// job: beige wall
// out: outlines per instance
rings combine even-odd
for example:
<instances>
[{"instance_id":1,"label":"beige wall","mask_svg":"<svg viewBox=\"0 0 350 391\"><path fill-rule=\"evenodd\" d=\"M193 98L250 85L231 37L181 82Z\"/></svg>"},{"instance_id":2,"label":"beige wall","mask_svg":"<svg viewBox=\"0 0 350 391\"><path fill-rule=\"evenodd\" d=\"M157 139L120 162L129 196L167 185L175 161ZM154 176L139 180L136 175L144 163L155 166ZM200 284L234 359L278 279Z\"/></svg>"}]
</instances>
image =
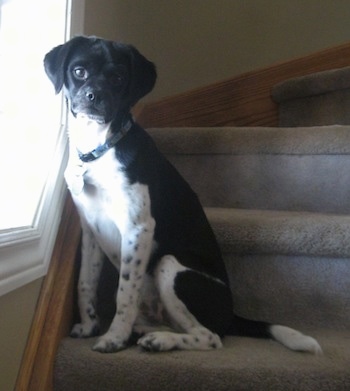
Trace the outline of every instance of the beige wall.
<instances>
[{"instance_id":1,"label":"beige wall","mask_svg":"<svg viewBox=\"0 0 350 391\"><path fill-rule=\"evenodd\" d=\"M348 0L171 0L164 1L158 0L86 0L86 12L85 33L97 35L133 44L157 64L159 77L157 87L149 99L153 99L172 94L219 80L272 63L301 55L350 40L350 8ZM4 391L12 391L42 280L38 280L18 290L0 298L0 344L1 348L0 371L0 389Z\"/></svg>"},{"instance_id":2,"label":"beige wall","mask_svg":"<svg viewBox=\"0 0 350 391\"><path fill-rule=\"evenodd\" d=\"M2 391L12 391L14 386L27 338L41 285L42 279L39 279L19 289L0 297L0 389Z\"/></svg>"},{"instance_id":3,"label":"beige wall","mask_svg":"<svg viewBox=\"0 0 350 391\"><path fill-rule=\"evenodd\" d=\"M87 33L99 35L133 44L157 64L159 77L156 88L151 98L157 98L186 90L280 61L298 56L350 40L350 8L348 0L178 0L135 0L129 1L87 0ZM103 12L103 17L99 17L99 12Z\"/></svg>"}]
</instances>

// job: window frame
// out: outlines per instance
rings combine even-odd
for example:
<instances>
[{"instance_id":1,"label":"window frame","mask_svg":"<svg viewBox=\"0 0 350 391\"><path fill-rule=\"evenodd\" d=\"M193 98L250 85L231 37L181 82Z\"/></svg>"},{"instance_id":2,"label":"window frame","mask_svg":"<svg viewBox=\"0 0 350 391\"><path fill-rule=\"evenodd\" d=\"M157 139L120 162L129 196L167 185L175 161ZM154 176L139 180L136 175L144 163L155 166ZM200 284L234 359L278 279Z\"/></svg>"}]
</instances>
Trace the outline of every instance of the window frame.
<instances>
[{"instance_id":1,"label":"window frame","mask_svg":"<svg viewBox=\"0 0 350 391\"><path fill-rule=\"evenodd\" d=\"M47 272L56 238L67 192L63 175L68 157L68 145L66 131L67 115L63 97L61 101L62 108L61 123L57 124L59 131L53 163L40 202L34 227L22 227L0 232L0 296L44 276ZM85 10L85 0L67 0L66 29L66 39L79 34L83 34Z\"/></svg>"}]
</instances>

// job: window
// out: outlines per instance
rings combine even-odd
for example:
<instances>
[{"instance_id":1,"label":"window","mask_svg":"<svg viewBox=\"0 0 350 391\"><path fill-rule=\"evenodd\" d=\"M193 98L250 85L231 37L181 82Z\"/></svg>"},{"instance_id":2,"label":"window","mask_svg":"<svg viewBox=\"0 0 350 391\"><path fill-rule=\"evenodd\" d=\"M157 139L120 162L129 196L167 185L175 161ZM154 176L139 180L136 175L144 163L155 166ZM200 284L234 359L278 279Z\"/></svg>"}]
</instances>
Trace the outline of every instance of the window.
<instances>
[{"instance_id":1,"label":"window","mask_svg":"<svg viewBox=\"0 0 350 391\"><path fill-rule=\"evenodd\" d=\"M71 16L78 10L80 19L74 31L80 32L84 5L84 0L0 0L0 185L0 295L5 293L45 274L51 254L58 227L66 189L63 179L63 173L67 152L65 125L65 110L61 96L55 96L53 87L45 74L43 67L43 56L53 47L64 42L71 32Z\"/></svg>"}]
</instances>

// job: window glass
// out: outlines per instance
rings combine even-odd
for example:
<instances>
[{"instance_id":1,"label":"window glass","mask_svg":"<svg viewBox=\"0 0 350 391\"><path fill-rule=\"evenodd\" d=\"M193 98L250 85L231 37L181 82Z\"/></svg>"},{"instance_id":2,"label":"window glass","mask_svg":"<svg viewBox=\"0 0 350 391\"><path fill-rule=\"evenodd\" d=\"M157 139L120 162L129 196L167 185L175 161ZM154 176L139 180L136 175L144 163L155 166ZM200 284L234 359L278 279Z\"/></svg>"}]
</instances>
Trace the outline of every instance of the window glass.
<instances>
[{"instance_id":1,"label":"window glass","mask_svg":"<svg viewBox=\"0 0 350 391\"><path fill-rule=\"evenodd\" d=\"M44 275L48 268L60 221L67 189L63 178L63 173L68 155L65 125L65 110L61 94L55 97L54 88L46 76L43 66L44 55L55 46L62 43L73 34L83 34L85 7L85 0L0 0L0 295L11 291Z\"/></svg>"},{"instance_id":2,"label":"window glass","mask_svg":"<svg viewBox=\"0 0 350 391\"><path fill-rule=\"evenodd\" d=\"M0 216L0 231L23 227L35 226L45 184L53 162L53 158L60 130L61 116L61 105L56 102L62 98L54 96L54 91L43 70L43 57L48 50L64 41L66 32L66 14L67 2L63 0L0 0L0 149L0 181L1 185Z\"/></svg>"}]
</instances>

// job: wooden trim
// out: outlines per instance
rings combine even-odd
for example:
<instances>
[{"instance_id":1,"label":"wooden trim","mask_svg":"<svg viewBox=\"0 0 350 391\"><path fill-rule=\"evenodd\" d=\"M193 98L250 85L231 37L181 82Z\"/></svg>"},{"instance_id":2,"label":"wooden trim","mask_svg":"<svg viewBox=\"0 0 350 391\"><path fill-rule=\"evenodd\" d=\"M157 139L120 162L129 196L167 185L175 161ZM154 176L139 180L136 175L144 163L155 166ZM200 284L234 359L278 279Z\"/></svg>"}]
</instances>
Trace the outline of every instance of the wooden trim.
<instances>
[{"instance_id":1,"label":"wooden trim","mask_svg":"<svg viewBox=\"0 0 350 391\"><path fill-rule=\"evenodd\" d=\"M67 335L72 323L75 261L80 239L80 225L78 216L70 196L68 195L66 201L49 269L43 283L38 302L16 384L15 391L49 391L53 389L53 366L58 345L60 340Z\"/></svg>"},{"instance_id":2,"label":"wooden trim","mask_svg":"<svg viewBox=\"0 0 350 391\"><path fill-rule=\"evenodd\" d=\"M339 46L323 50L307 56L284 62L222 81L211 85L196 89L154 102L146 103L138 116L138 121L143 127L190 126L198 127L219 126L278 126L278 116L277 105L271 100L271 90L273 86L280 82L290 78L350 65L350 42Z\"/></svg>"}]
</instances>

